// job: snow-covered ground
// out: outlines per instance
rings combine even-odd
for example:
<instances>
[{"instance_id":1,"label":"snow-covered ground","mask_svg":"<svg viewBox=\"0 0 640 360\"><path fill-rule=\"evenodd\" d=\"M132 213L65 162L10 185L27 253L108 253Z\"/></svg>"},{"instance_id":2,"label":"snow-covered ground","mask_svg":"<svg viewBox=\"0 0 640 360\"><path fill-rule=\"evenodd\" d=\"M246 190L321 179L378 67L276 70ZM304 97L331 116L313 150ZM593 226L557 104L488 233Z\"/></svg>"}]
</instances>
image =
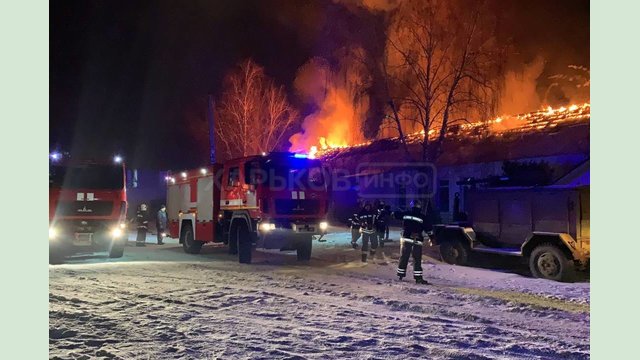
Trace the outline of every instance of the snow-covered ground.
<instances>
[{"instance_id":1,"label":"snow-covered ground","mask_svg":"<svg viewBox=\"0 0 640 360\"><path fill-rule=\"evenodd\" d=\"M240 265L223 247L206 245L200 255L186 255L173 238L164 246L153 245L156 236L150 235L145 248L127 247L122 259L108 259L102 254L79 254L64 265L50 266L50 354L51 358L233 359L237 358L278 359L361 358L382 359L415 357L433 359L510 359L589 358L589 282L567 284L535 279L511 272L441 264L432 250L424 259L425 278L431 282L430 286L417 285L410 280L396 281L395 274L399 252L398 241L387 243L375 260L363 265L359 260L360 252L349 247L349 235L342 229L333 229L326 242L315 243L312 259L308 264L297 263L294 252L275 253L256 250L252 265ZM392 232L391 238L398 239L397 232Z\"/></svg>"}]
</instances>

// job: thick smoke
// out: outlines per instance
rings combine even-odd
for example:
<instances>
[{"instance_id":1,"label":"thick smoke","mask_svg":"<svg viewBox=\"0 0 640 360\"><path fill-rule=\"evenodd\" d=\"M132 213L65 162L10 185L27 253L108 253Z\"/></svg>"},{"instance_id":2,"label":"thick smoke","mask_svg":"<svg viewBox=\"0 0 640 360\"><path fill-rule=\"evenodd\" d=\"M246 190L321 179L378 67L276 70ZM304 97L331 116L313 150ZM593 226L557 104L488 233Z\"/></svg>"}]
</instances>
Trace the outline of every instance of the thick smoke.
<instances>
[{"instance_id":1,"label":"thick smoke","mask_svg":"<svg viewBox=\"0 0 640 360\"><path fill-rule=\"evenodd\" d=\"M308 105L316 110L305 118L302 125L302 132L293 135L289 140L292 145L290 151L308 151L313 145L320 148L350 145L364 140L361 129L369 107L369 98L365 90L368 77L366 70L353 56L363 56L363 51L359 49L354 49L345 54L340 64L335 65L335 71L325 59L317 57L313 58L299 69L294 84L299 97Z\"/></svg>"},{"instance_id":2,"label":"thick smoke","mask_svg":"<svg viewBox=\"0 0 640 360\"><path fill-rule=\"evenodd\" d=\"M497 112L501 115L508 114L515 114L527 112L541 108L541 101L537 90L538 84L538 79L544 70L545 62L543 58L538 55L530 64L526 64L522 69L515 69L507 70L504 76L502 90L502 95L500 98Z\"/></svg>"}]
</instances>

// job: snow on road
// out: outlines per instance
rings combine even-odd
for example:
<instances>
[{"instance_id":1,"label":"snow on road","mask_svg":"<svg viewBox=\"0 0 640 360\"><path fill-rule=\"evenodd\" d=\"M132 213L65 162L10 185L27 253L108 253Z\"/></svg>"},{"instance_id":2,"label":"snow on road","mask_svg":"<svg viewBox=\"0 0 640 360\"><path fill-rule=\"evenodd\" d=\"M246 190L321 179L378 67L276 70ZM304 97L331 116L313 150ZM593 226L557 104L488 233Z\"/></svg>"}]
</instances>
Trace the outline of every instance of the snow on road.
<instances>
[{"instance_id":1,"label":"snow on road","mask_svg":"<svg viewBox=\"0 0 640 360\"><path fill-rule=\"evenodd\" d=\"M50 266L50 357L69 359L110 358L172 359L177 358L208 359L291 359L358 358L382 359L416 357L434 359L510 359L589 358L589 283L562 284L499 271L445 265L432 258L426 258L425 273L432 286L419 286L410 281L397 282L394 276L398 255L398 242L388 243L375 261L363 266L358 260L359 252L349 248L346 232L328 235L327 242L315 244L313 259L307 264L297 263L294 253L275 254L256 251L252 265L241 265L221 247L206 245L201 255L186 255L176 243L161 246L151 245L144 248L127 247L123 259L107 259L100 255L79 255L64 265Z\"/></svg>"}]
</instances>

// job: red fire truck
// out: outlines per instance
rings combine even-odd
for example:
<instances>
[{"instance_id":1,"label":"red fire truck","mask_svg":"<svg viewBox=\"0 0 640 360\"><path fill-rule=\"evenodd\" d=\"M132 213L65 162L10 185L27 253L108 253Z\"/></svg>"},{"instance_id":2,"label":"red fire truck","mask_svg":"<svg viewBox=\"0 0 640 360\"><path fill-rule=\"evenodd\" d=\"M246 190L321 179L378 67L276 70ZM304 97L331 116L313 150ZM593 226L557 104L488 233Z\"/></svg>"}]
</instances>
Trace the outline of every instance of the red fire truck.
<instances>
[{"instance_id":1,"label":"red fire truck","mask_svg":"<svg viewBox=\"0 0 640 360\"><path fill-rule=\"evenodd\" d=\"M304 155L288 153L272 153L263 155L245 157L228 161L223 166L219 164L177 173L170 173L167 179L167 207L171 237L178 238L186 253L198 253L204 243L212 242L228 244L229 254L237 254L240 263L250 263L252 246L268 249L296 250L298 260L310 260L314 236L321 238L327 230L328 190L325 172L319 160L311 159Z\"/></svg>"},{"instance_id":2,"label":"red fire truck","mask_svg":"<svg viewBox=\"0 0 640 360\"><path fill-rule=\"evenodd\" d=\"M69 255L80 248L89 248L93 250L107 250L111 258L122 257L126 241L126 214L127 206L126 193L125 166L121 157L115 156L112 162L78 161L63 159L61 154L50 154L49 179L49 237L50 263L60 263Z\"/></svg>"}]
</instances>

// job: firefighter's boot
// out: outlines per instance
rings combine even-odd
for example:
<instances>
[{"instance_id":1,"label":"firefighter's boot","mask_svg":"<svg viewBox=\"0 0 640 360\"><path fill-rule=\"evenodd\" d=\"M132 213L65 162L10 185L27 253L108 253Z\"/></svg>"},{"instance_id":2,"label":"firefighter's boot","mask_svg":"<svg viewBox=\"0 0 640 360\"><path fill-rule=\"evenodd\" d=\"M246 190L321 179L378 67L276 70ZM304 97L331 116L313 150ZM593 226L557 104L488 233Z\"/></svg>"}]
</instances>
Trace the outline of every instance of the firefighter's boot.
<instances>
[{"instance_id":1,"label":"firefighter's boot","mask_svg":"<svg viewBox=\"0 0 640 360\"><path fill-rule=\"evenodd\" d=\"M368 262L367 261L367 253L365 252L363 252L361 256L361 261L364 263Z\"/></svg>"},{"instance_id":2,"label":"firefighter's boot","mask_svg":"<svg viewBox=\"0 0 640 360\"><path fill-rule=\"evenodd\" d=\"M358 245L357 242L351 242L352 248L354 249L358 249Z\"/></svg>"},{"instance_id":3,"label":"firefighter's boot","mask_svg":"<svg viewBox=\"0 0 640 360\"><path fill-rule=\"evenodd\" d=\"M416 284L427 285L431 285L428 282L421 277L415 279L416 283Z\"/></svg>"}]
</instances>

